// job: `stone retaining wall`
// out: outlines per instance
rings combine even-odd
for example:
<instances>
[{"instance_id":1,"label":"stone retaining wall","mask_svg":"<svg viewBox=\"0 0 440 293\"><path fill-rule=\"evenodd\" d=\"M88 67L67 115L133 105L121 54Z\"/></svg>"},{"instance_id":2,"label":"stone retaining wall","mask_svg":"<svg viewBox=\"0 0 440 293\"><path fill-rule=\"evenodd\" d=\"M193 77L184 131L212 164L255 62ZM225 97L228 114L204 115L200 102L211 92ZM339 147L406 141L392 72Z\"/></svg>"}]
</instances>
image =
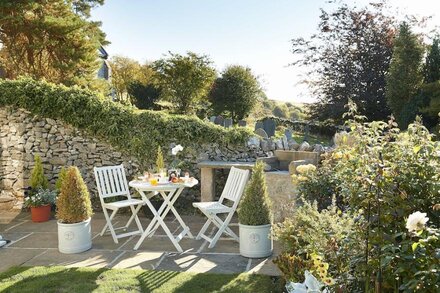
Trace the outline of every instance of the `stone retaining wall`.
<instances>
[{"instance_id":1,"label":"stone retaining wall","mask_svg":"<svg viewBox=\"0 0 440 293\"><path fill-rule=\"evenodd\" d=\"M0 199L0 206L8 206L13 205L17 208L21 208L23 200L24 190L29 184L30 174L34 164L34 155L39 154L42 159L45 175L53 187L62 166L74 165L79 168L84 179L90 190L95 208L99 208L93 172L93 166L124 164L128 179L132 179L144 169L134 157L125 154L99 139L91 137L85 133L71 127L61 121L39 117L21 109L8 108L0 108L0 186L1 190ZM259 157L272 156L275 149L295 149L306 148L312 150L316 146L299 145L295 142L274 141L252 137L246 145L230 147L213 142L202 145L184 146L183 155L191 175L200 178L197 162L204 160L229 161L254 161ZM187 191L182 195L188 202L200 199L200 186ZM223 183L226 175L220 172L216 184ZM221 192L221 188L216 189Z\"/></svg>"}]
</instances>

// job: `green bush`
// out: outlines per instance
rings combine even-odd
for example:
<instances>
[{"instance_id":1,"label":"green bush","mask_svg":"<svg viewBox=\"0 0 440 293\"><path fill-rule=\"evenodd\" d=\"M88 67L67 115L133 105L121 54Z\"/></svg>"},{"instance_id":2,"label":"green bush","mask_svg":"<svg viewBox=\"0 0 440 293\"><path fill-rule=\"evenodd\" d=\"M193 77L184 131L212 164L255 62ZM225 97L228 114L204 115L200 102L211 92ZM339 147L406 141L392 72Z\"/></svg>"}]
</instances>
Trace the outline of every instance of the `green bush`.
<instances>
[{"instance_id":1,"label":"green bush","mask_svg":"<svg viewBox=\"0 0 440 293\"><path fill-rule=\"evenodd\" d=\"M247 186L243 197L240 203L238 213L240 223L244 225L252 225L254 226L270 224L272 216L271 213L271 202L267 190L264 172L264 163L260 161L256 163L256 164L253 170L252 177Z\"/></svg>"},{"instance_id":2,"label":"green bush","mask_svg":"<svg viewBox=\"0 0 440 293\"><path fill-rule=\"evenodd\" d=\"M65 178L62 183L61 190L56 203L57 209L56 215L57 219L64 223L78 223L86 220L91 217L93 213L92 210L89 192L77 167L73 166L68 168Z\"/></svg>"},{"instance_id":3,"label":"green bush","mask_svg":"<svg viewBox=\"0 0 440 293\"><path fill-rule=\"evenodd\" d=\"M145 165L154 163L155 153L159 145L166 146L173 142L187 146L199 146L208 143L216 142L222 146L243 144L251 134L250 130L243 128L226 129L211 123L206 123L194 116L174 115L168 115L162 112L137 110L131 107L123 106L117 103L97 97L92 92L73 87L67 87L26 78L17 80L0 80L0 106L11 106L25 109L37 115L48 118L58 119L90 134L101 138L121 151L139 159L140 163Z\"/></svg>"},{"instance_id":4,"label":"green bush","mask_svg":"<svg viewBox=\"0 0 440 293\"><path fill-rule=\"evenodd\" d=\"M355 216L350 213L342 213L334 203L325 209L319 210L316 202L303 201L301 206L292 211L292 215L283 222L274 226L273 236L282 245L283 251L274 261L288 281L300 282L304 281L304 273L307 269L324 283L339 285L344 284L348 290L347 285L353 286L352 282L354 278L350 267L354 258L363 251L363 243L359 234L360 228L355 221ZM353 292L349 290L345 292Z\"/></svg>"},{"instance_id":5,"label":"green bush","mask_svg":"<svg viewBox=\"0 0 440 293\"><path fill-rule=\"evenodd\" d=\"M31 188L35 191L40 188L43 189L47 189L48 187L48 181L46 177L44 176L44 172L42 164L41 158L39 155L35 155L34 159L35 163L34 167L31 174L30 184Z\"/></svg>"},{"instance_id":6,"label":"green bush","mask_svg":"<svg viewBox=\"0 0 440 293\"><path fill-rule=\"evenodd\" d=\"M58 178L55 184L55 189L60 192L62 184L64 179L65 179L67 173L67 169L63 166L60 171L58 175Z\"/></svg>"}]
</instances>

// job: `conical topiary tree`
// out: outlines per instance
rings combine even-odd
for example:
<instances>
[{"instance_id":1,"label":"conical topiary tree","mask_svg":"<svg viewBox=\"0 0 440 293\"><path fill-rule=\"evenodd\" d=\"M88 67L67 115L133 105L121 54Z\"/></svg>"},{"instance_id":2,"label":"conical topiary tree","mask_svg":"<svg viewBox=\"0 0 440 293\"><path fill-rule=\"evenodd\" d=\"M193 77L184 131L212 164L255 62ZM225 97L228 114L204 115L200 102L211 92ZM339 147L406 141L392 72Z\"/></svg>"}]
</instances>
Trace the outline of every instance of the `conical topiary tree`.
<instances>
[{"instance_id":1,"label":"conical topiary tree","mask_svg":"<svg viewBox=\"0 0 440 293\"><path fill-rule=\"evenodd\" d=\"M258 161L254 167L251 179L246 188L244 196L240 203L238 211L239 220L240 224L253 226L266 225L271 223L272 216L271 211L271 201L268 194L264 174L264 164L262 161Z\"/></svg>"},{"instance_id":2,"label":"conical topiary tree","mask_svg":"<svg viewBox=\"0 0 440 293\"><path fill-rule=\"evenodd\" d=\"M63 166L60 171L58 175L58 178L55 184L55 187L58 192L59 190L60 192L63 181L65 178L67 174L67 169Z\"/></svg>"},{"instance_id":3,"label":"conical topiary tree","mask_svg":"<svg viewBox=\"0 0 440 293\"><path fill-rule=\"evenodd\" d=\"M86 185L77 167L73 166L67 169L66 175L61 185L61 190L56 204L57 208L56 218L63 223L78 223L89 219L93 213L92 211L89 193Z\"/></svg>"},{"instance_id":4,"label":"conical topiary tree","mask_svg":"<svg viewBox=\"0 0 440 293\"><path fill-rule=\"evenodd\" d=\"M35 164L31 174L30 183L32 190L36 190L40 188L45 189L49 188L48 187L48 181L44 174L41 158L39 155L35 155L34 160Z\"/></svg>"}]
</instances>

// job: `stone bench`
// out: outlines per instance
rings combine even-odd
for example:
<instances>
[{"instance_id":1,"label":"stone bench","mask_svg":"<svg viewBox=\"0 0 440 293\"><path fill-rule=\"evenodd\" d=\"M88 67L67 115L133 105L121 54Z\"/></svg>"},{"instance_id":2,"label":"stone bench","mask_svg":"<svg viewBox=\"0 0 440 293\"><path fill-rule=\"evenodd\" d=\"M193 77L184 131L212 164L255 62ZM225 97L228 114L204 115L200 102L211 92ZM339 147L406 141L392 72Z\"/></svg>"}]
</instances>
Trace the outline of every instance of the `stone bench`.
<instances>
[{"instance_id":1,"label":"stone bench","mask_svg":"<svg viewBox=\"0 0 440 293\"><path fill-rule=\"evenodd\" d=\"M210 201L214 201L215 195L215 169L229 169L232 167L243 169L251 169L255 166L255 162L241 162L219 161L203 161L198 163L198 166L201 170L201 201L204 202Z\"/></svg>"}]
</instances>

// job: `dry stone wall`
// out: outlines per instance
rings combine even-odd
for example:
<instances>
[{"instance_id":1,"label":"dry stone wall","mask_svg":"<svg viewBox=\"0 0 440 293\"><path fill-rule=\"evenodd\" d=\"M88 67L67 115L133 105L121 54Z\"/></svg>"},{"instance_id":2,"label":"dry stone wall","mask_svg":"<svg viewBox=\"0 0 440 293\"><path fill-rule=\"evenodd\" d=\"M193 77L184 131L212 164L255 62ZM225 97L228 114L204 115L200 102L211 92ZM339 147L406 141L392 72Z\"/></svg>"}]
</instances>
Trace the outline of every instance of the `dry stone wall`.
<instances>
[{"instance_id":1,"label":"dry stone wall","mask_svg":"<svg viewBox=\"0 0 440 293\"><path fill-rule=\"evenodd\" d=\"M102 140L91 136L68 125L59 120L49 119L36 116L25 110L7 107L0 109L0 191L0 209L13 207L21 208L25 189L29 184L31 171L34 165L34 157L37 153L41 157L45 174L52 186L54 185L61 167L74 165L78 167L91 193L94 209L100 209L93 172L93 166L99 166L124 164L129 181L145 170L149 166L141 166L136 158L116 149ZM296 142L265 139L253 137L246 143L241 146L225 146L220 142L213 142L201 145L193 145L185 146L182 155L187 169L195 178L200 178L200 171L197 167L197 163L204 160L225 161L254 161L259 157L273 156L273 151L277 149L296 149L301 148ZM190 202L200 200L200 186L186 190L179 200L181 205L186 205L190 206ZM215 185L223 186L227 173L219 171ZM217 188L217 192L221 192L222 188ZM306 146L312 150L314 146Z\"/></svg>"}]
</instances>

